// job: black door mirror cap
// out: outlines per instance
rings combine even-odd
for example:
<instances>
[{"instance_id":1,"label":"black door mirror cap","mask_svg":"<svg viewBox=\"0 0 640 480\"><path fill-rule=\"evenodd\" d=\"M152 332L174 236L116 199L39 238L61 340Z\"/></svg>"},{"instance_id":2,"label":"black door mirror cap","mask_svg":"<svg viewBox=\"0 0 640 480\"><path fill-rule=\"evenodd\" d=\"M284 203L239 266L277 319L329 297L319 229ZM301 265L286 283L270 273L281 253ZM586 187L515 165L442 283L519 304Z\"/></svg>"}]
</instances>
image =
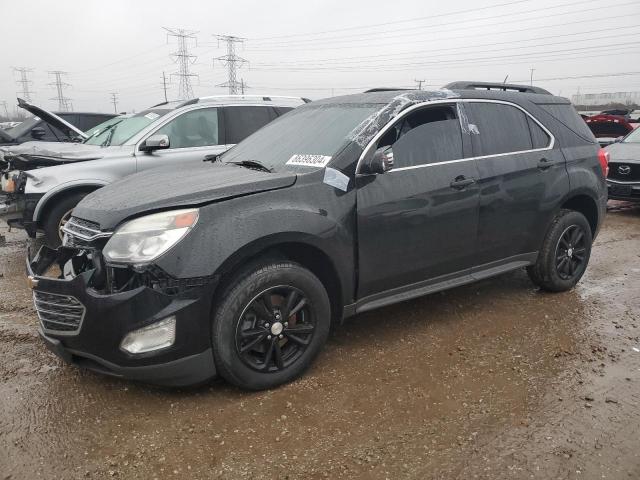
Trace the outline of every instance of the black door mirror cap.
<instances>
[{"instance_id":1,"label":"black door mirror cap","mask_svg":"<svg viewBox=\"0 0 640 480\"><path fill-rule=\"evenodd\" d=\"M391 146L386 146L377 149L368 162L363 163L361 170L361 173L368 174L383 174L391 170L394 166L394 154Z\"/></svg>"},{"instance_id":2,"label":"black door mirror cap","mask_svg":"<svg viewBox=\"0 0 640 480\"><path fill-rule=\"evenodd\" d=\"M37 126L32 129L30 133L33 138L39 139L43 138L46 134L46 130L42 127Z\"/></svg>"}]
</instances>

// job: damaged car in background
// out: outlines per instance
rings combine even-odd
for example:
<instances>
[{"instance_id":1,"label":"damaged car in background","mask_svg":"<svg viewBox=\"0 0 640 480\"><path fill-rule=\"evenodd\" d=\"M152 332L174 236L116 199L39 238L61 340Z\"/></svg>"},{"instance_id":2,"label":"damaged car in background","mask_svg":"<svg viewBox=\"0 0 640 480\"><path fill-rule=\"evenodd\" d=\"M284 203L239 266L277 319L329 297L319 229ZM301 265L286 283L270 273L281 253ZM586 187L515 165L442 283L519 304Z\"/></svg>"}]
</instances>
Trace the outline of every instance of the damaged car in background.
<instances>
[{"instance_id":1,"label":"damaged car in background","mask_svg":"<svg viewBox=\"0 0 640 480\"><path fill-rule=\"evenodd\" d=\"M568 100L542 90L478 91L470 84L456 83L457 90L419 91L380 91L327 99L307 104L270 123L214 161L179 172L158 169L137 174L85 196L64 226L64 245L55 250L46 246L26 262L44 344L67 362L113 376L172 386L198 384L217 375L246 390L271 388L299 377L321 350L334 320L525 267L534 284L552 292L570 290L586 272L591 246L605 215L607 156Z\"/></svg>"},{"instance_id":2,"label":"damaged car in background","mask_svg":"<svg viewBox=\"0 0 640 480\"><path fill-rule=\"evenodd\" d=\"M133 173L164 166L175 166L174 175L180 175L191 161L201 162L206 156L220 154L252 133L286 112L304 103L304 99L293 97L248 96L217 96L196 98L185 102L170 102L158 105L127 118L120 119L79 144L62 144L45 149L30 146L9 151L3 156L4 170L1 174L3 201L0 200L0 213L10 226L25 229L32 238L39 231L43 231L48 245L58 246L62 238L62 228L79 201L89 193ZM167 193L172 185L166 184L162 190Z\"/></svg>"},{"instance_id":3,"label":"damaged car in background","mask_svg":"<svg viewBox=\"0 0 640 480\"><path fill-rule=\"evenodd\" d=\"M18 98L18 106L30 112L33 116L25 120L16 126L8 130L0 130L0 148L18 145L28 142L62 142L81 141L88 136L85 132L118 115L110 113L80 112L57 112L53 113Z\"/></svg>"}]
</instances>

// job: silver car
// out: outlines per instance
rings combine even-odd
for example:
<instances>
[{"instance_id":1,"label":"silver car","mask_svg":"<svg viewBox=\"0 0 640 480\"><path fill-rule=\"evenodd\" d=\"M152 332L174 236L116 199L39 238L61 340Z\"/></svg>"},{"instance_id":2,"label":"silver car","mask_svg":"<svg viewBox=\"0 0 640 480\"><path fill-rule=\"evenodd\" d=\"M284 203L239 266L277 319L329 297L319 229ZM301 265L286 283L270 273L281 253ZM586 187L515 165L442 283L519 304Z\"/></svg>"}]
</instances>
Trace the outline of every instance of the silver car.
<instances>
[{"instance_id":1,"label":"silver car","mask_svg":"<svg viewBox=\"0 0 640 480\"><path fill-rule=\"evenodd\" d=\"M88 193L131 174L147 169L171 165L176 167L176 174L194 162L200 162L207 157L222 153L272 120L307 101L296 97L244 96L215 96L198 98L183 102L171 102L158 105L113 124L79 144L61 144L50 149L35 148L31 146L17 147L4 153L4 170L0 175L2 191L0 198L0 218L4 218L9 225L24 229L33 237L37 231L44 231L48 245L57 246L61 240L61 230L75 205ZM166 190L170 192L171 185L165 185Z\"/></svg>"}]
</instances>

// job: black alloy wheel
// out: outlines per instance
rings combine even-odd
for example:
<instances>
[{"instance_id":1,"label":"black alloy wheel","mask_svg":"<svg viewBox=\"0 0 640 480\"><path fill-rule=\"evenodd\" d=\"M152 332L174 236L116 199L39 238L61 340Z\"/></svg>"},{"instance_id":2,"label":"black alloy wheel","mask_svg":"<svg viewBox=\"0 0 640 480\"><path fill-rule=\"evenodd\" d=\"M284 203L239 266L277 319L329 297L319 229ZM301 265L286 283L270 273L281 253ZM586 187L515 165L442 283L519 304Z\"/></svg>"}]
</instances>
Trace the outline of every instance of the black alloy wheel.
<instances>
[{"instance_id":1,"label":"black alloy wheel","mask_svg":"<svg viewBox=\"0 0 640 480\"><path fill-rule=\"evenodd\" d=\"M313 316L307 304L308 300L302 291L292 286L276 286L268 289L255 296L244 309L241 314L236 329L236 349L244 363L252 369L262 372L276 372L287 368L299 359L311 342L315 328Z\"/></svg>"},{"instance_id":2,"label":"black alloy wheel","mask_svg":"<svg viewBox=\"0 0 640 480\"><path fill-rule=\"evenodd\" d=\"M578 225L572 225L564 230L559 239L556 249L556 269L559 277L564 280L569 280L578 272L582 271L587 259L587 249L585 231Z\"/></svg>"}]
</instances>

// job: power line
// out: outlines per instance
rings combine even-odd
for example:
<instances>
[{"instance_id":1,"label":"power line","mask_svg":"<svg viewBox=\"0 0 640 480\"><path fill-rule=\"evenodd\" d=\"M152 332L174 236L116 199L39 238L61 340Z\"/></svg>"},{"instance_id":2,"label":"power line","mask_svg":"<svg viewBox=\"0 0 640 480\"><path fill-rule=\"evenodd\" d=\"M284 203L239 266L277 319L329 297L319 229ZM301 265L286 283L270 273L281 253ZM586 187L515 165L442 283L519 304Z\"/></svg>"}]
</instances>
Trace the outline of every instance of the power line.
<instances>
[{"instance_id":1,"label":"power line","mask_svg":"<svg viewBox=\"0 0 640 480\"><path fill-rule=\"evenodd\" d=\"M62 78L63 76L68 74L68 72L56 70L57 71L48 71L49 74L54 76L54 81L48 85L54 86L56 90L56 97L50 99L55 100L58 102L58 107L59 111L66 112L72 111L73 107L70 99L64 95L64 89L70 87L70 84L63 81Z\"/></svg>"},{"instance_id":2,"label":"power line","mask_svg":"<svg viewBox=\"0 0 640 480\"><path fill-rule=\"evenodd\" d=\"M33 69L24 67L14 67L13 71L19 73L19 79L15 82L21 86L21 91L17 93L21 98L25 99L28 103L32 101L32 92L29 87L34 83L28 79L28 74L34 71Z\"/></svg>"},{"instance_id":3,"label":"power line","mask_svg":"<svg viewBox=\"0 0 640 480\"><path fill-rule=\"evenodd\" d=\"M246 39L228 35L214 35L218 40L218 42L226 42L227 54L216 58L214 58L214 64L217 61L223 64L227 69L228 77L227 82L215 85L219 87L227 87L230 95L236 95L241 88L244 92L244 81L240 82L237 79L237 70L247 63L247 60L239 56L235 53L237 44L243 44Z\"/></svg>"},{"instance_id":4,"label":"power line","mask_svg":"<svg viewBox=\"0 0 640 480\"><path fill-rule=\"evenodd\" d=\"M111 99L111 101L114 107L114 113L118 113L117 106L118 97L117 99L118 93L116 92L112 92L110 93Z\"/></svg>"},{"instance_id":5,"label":"power line","mask_svg":"<svg viewBox=\"0 0 640 480\"><path fill-rule=\"evenodd\" d=\"M199 76L190 72L190 67L195 61L197 57L189 53L189 40L195 40L197 47L197 42L196 31L189 31L182 29L171 29L163 27L168 32L166 37L174 37L178 39L178 50L171 55L178 66L178 72L170 75L179 77L179 81L178 98L184 100L190 99L194 97L193 89L191 83L191 78Z\"/></svg>"}]
</instances>

